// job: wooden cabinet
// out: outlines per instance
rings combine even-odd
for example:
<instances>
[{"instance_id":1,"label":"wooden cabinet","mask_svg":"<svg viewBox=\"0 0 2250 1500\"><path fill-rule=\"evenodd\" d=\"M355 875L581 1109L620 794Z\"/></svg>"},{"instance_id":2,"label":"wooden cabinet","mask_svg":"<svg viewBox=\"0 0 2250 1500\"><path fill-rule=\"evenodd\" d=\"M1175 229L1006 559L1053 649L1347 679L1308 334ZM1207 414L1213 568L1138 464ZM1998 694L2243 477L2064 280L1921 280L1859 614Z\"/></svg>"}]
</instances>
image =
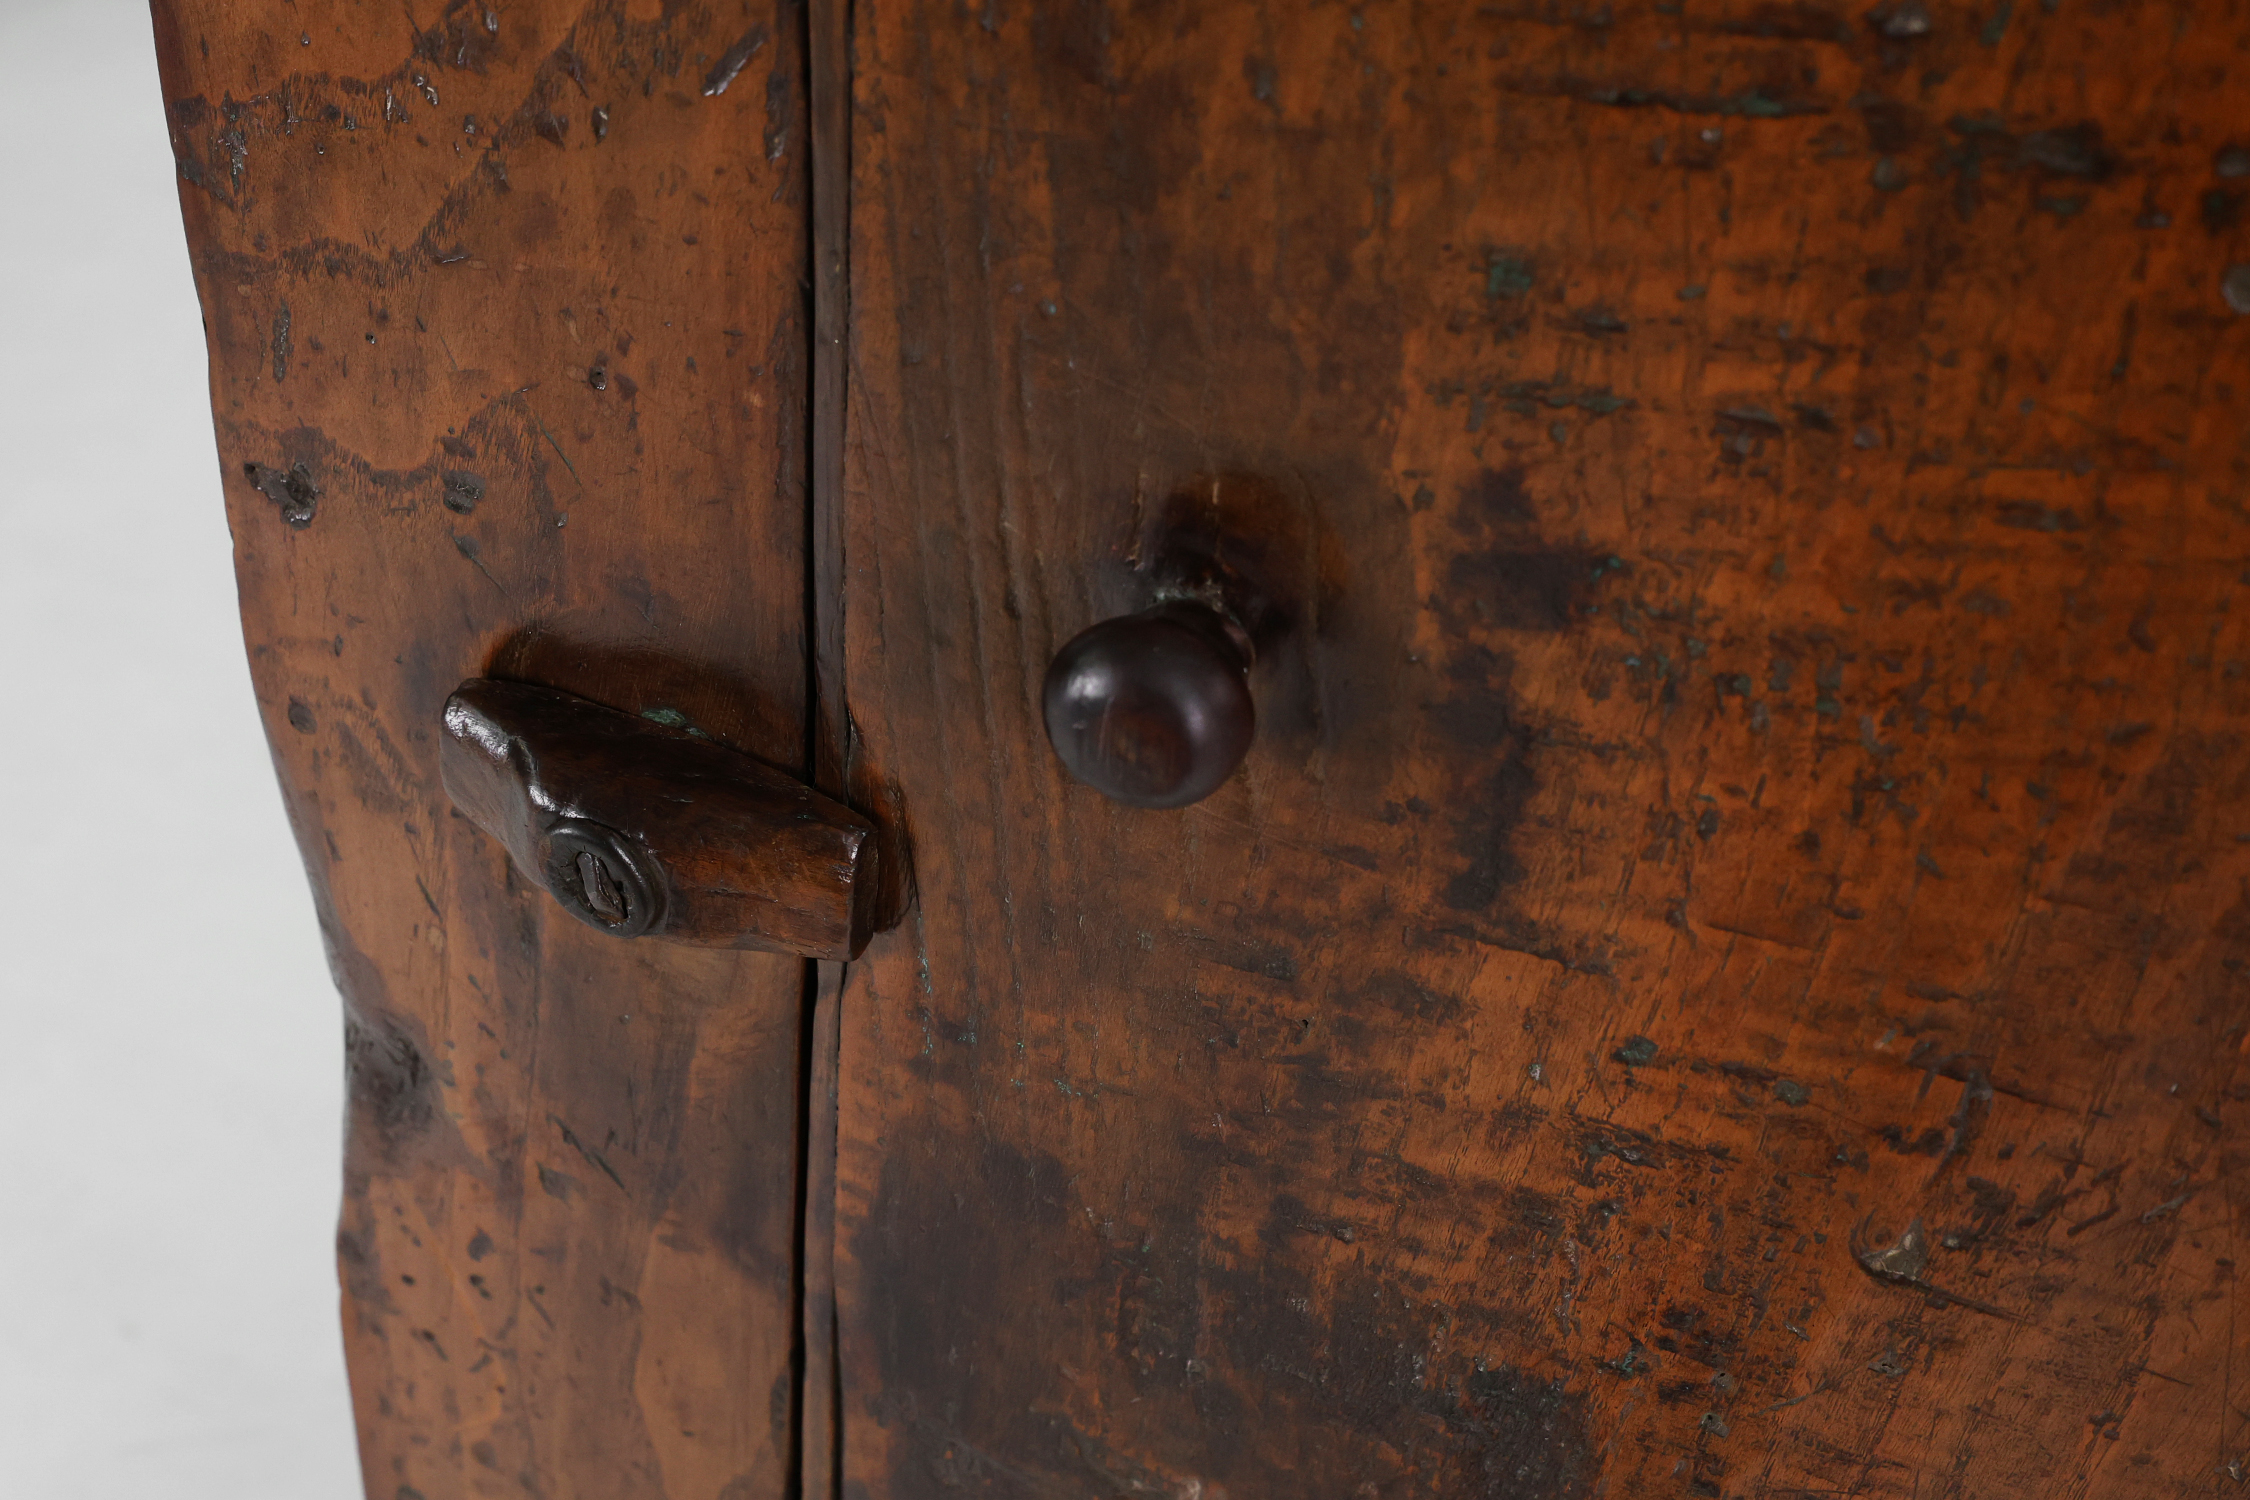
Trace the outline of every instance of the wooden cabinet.
<instances>
[{"instance_id":1,"label":"wooden cabinet","mask_svg":"<svg viewBox=\"0 0 2250 1500\"><path fill-rule=\"evenodd\" d=\"M2227 1495L2250 1478L2250 1408L2234 1386L2250 1031L2250 641L2241 622L2250 383L2250 13L2231 5L1421 5L459 4L427 14L160 0L157 19L258 687L345 994L354 1107L341 1241L345 1320L370 1496L779 1497L1925 1497ZM873 824L879 935L846 964L609 936L569 916L446 798L437 770L447 695L476 677L552 687L790 771ZM1183 550L1256 594L1255 740L1239 773L1185 809L1129 808L1064 774L1040 720L1048 663L1083 628L1178 597Z\"/></svg>"}]
</instances>

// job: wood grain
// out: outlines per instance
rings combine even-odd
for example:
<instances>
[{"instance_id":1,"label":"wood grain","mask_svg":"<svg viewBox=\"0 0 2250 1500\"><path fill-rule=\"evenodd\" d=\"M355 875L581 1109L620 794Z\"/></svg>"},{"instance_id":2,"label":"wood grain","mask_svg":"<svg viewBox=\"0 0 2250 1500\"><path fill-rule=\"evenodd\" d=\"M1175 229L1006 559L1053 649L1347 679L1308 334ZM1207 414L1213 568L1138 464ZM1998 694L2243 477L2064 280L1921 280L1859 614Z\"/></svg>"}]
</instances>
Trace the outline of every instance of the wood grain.
<instances>
[{"instance_id":1,"label":"wood grain","mask_svg":"<svg viewBox=\"0 0 2250 1500\"><path fill-rule=\"evenodd\" d=\"M457 682L479 674L541 683L680 726L784 766L802 766L806 731L806 180L801 11L733 0L281 7L246 0L158 0L154 13L189 240L211 344L213 396L256 688L345 998L352 1106L341 1233L345 1332L369 1495L384 1500L513 1495L754 1499L788 1493L793 1472L803 963L788 958L618 943L573 922L447 804L437 773L440 707Z\"/></svg>"},{"instance_id":2,"label":"wood grain","mask_svg":"<svg viewBox=\"0 0 2250 1500\"><path fill-rule=\"evenodd\" d=\"M877 789L913 859L918 908L849 972L842 1008L838 1266L848 1496L1318 1496L2163 1497L2236 1493L2250 1464L2239 1249L2250 1076L2250 639L2245 633L2250 325L2227 300L2230 268L2248 262L2250 12L2241 5L1602 5L1072 3L978 7L868 0L856 7L851 389L842 547L854 786ZM1217 472L1263 476L1282 502L1226 521L1297 564L1309 605L1258 672L1260 737L1241 776L1192 810L1133 812L1068 783L1042 741L1037 687L1052 652L1087 623L1136 608L1136 540L1181 483Z\"/></svg>"}]
</instances>

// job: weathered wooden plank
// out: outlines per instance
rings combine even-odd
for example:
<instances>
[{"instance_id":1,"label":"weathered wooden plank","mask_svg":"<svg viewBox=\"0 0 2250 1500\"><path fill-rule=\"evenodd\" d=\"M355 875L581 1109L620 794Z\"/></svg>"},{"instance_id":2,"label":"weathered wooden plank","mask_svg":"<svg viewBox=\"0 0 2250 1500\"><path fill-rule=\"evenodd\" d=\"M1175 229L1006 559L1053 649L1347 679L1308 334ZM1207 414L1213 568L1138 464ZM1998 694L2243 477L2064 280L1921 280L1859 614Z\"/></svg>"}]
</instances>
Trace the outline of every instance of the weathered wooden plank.
<instances>
[{"instance_id":1,"label":"weathered wooden plank","mask_svg":"<svg viewBox=\"0 0 2250 1500\"><path fill-rule=\"evenodd\" d=\"M353 1105L341 1233L346 1335L370 1496L393 1500L480 1495L761 1497L786 1493L793 1465L802 963L619 941L583 928L510 870L505 852L448 809L436 772L440 706L458 681L481 674L527 679L680 724L787 767L805 747L805 191L802 27L796 7L736 3L345 4L298 11L218 0L161 0L155 8L186 221L211 341L214 402L257 690L345 994Z\"/></svg>"},{"instance_id":2,"label":"weathered wooden plank","mask_svg":"<svg viewBox=\"0 0 2250 1500\"><path fill-rule=\"evenodd\" d=\"M852 386L844 567L855 785L883 788L916 872L917 910L848 975L837 1248L849 1495L1988 1496L2232 1494L2250 1461L2237 1352L2250 855L2250 646L2242 627L2250 328L2223 290L2249 254L2243 6L1601 6L1098 4L978 8L879 0L857 6ZM1128 556L1170 494L1212 475L1256 476L1230 525L1297 563L1296 645L1260 666L1261 739L1236 782L1184 813L1131 812L1066 783L1041 740L1038 683L1055 646L1092 621L1138 606Z\"/></svg>"}]
</instances>

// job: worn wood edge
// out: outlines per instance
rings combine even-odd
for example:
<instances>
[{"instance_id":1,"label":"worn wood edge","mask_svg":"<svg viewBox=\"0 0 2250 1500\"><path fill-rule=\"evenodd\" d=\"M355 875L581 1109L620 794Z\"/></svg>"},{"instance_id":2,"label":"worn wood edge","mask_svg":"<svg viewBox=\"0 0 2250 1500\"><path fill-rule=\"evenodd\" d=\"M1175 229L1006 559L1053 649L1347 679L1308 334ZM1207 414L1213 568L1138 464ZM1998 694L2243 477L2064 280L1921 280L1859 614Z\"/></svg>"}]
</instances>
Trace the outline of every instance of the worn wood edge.
<instances>
[{"instance_id":1,"label":"worn wood edge","mask_svg":"<svg viewBox=\"0 0 2250 1500\"><path fill-rule=\"evenodd\" d=\"M832 1500L840 1493L843 1404L837 1342L837 1311L834 1249L843 964L819 960L808 967L810 1019L805 1029L800 1158L802 1249L798 1279L802 1358L799 1395L795 1493L803 1500Z\"/></svg>"},{"instance_id":2,"label":"worn wood edge","mask_svg":"<svg viewBox=\"0 0 2250 1500\"><path fill-rule=\"evenodd\" d=\"M810 187L812 372L809 447L808 639L811 645L810 777L816 788L847 801L849 722L845 691L843 483L846 431L851 79L850 0L812 0L807 11L808 108L810 115Z\"/></svg>"},{"instance_id":3,"label":"worn wood edge","mask_svg":"<svg viewBox=\"0 0 2250 1500\"><path fill-rule=\"evenodd\" d=\"M851 87L850 0L810 0L806 12L811 330L807 522L808 773L814 787L849 805L849 720L845 692L843 481L846 420ZM810 963L800 1132L801 1248L797 1275L801 1350L795 1493L802 1500L832 1500L841 1493L843 1469L842 1395L834 1253L840 1084L841 999L846 964L821 961ZM854 957L868 935L855 933Z\"/></svg>"}]
</instances>

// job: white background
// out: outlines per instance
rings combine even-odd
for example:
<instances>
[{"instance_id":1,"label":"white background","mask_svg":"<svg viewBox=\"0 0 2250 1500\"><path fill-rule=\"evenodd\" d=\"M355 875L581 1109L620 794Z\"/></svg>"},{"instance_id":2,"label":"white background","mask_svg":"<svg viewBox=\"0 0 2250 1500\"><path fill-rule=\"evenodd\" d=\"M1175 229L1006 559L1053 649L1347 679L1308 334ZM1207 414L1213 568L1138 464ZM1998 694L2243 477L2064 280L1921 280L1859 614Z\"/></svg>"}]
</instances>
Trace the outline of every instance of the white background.
<instances>
[{"instance_id":1,"label":"white background","mask_svg":"<svg viewBox=\"0 0 2250 1500\"><path fill-rule=\"evenodd\" d=\"M203 342L184 243L146 5L138 0L0 0L0 509L0 1495L15 1500L337 1500L359 1494L341 1352L333 1253L342 1100L340 1015L252 700L237 619L207 395Z\"/></svg>"}]
</instances>

